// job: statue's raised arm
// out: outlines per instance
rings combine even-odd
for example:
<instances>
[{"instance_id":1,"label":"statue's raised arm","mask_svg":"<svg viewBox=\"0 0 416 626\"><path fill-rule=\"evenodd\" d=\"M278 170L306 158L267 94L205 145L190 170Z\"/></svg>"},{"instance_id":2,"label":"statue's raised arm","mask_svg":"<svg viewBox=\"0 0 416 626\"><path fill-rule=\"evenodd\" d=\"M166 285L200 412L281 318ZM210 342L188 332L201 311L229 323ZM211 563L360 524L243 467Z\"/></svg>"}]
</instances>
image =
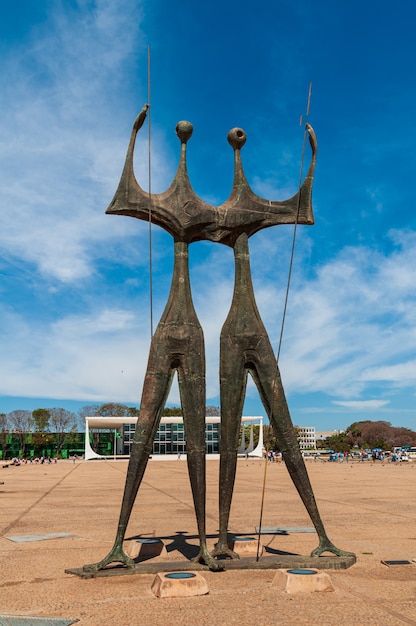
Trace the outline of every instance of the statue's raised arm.
<instances>
[{"instance_id":1,"label":"statue's raised arm","mask_svg":"<svg viewBox=\"0 0 416 626\"><path fill-rule=\"evenodd\" d=\"M190 122L182 121L177 124L176 133L181 143L180 159L176 174L170 186L165 192L158 194L150 194L142 189L136 179L134 172L133 159L137 134L143 125L149 106L145 105L134 122L120 183L112 201L107 209L108 214L126 215L154 223L167 231L176 239L189 243L200 240L208 240L233 246L236 238L243 232L250 236L263 229L274 225L296 223L310 225L314 223L312 208L312 189L316 159L317 145L315 133L310 125L306 125L312 151L312 157L308 172L298 193L286 200L274 201L261 198L253 192L245 176L242 165L240 152L246 141L246 132L239 128L234 128L228 134L228 140L234 151L234 179L232 191L227 201L217 207L203 201L194 191L189 180L186 161L186 145L192 134L194 128Z\"/></svg>"},{"instance_id":2,"label":"statue's raised arm","mask_svg":"<svg viewBox=\"0 0 416 626\"><path fill-rule=\"evenodd\" d=\"M150 194L142 189L136 179L134 172L133 158L137 134L145 121L148 105L145 105L134 122L123 171L118 188L106 212L108 214L126 215L154 223L167 231L177 240L189 243L197 240L206 239L205 230L207 226L215 228L216 220L216 207L202 201L193 190L188 175L186 161L186 145L193 132L193 127L191 123L186 121L179 122L176 127L176 133L181 143L180 159L177 171L171 184L165 192L158 194Z\"/></svg>"},{"instance_id":3,"label":"statue's raised arm","mask_svg":"<svg viewBox=\"0 0 416 626\"><path fill-rule=\"evenodd\" d=\"M308 123L306 127L312 151L311 163L303 184L297 193L289 199L281 201L273 201L261 198L253 192L245 176L242 164L240 152L246 141L246 134L241 128L234 128L228 134L228 140L234 151L234 181L232 191L227 201L218 208L219 216L219 221L215 240L232 246L237 236L243 232L250 236L262 229L275 225L296 223L310 225L314 223L312 207L312 189L316 162L317 146L316 136L312 127Z\"/></svg>"}]
</instances>

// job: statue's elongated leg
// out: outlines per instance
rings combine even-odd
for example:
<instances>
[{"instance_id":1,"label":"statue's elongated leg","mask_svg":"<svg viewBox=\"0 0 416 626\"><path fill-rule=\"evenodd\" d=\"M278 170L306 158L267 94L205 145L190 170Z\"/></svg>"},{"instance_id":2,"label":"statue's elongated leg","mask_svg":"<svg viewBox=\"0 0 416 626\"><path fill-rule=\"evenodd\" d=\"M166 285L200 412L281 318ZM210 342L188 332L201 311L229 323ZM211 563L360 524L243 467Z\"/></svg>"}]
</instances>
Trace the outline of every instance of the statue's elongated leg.
<instances>
[{"instance_id":1,"label":"statue's elongated leg","mask_svg":"<svg viewBox=\"0 0 416 626\"><path fill-rule=\"evenodd\" d=\"M338 549L328 538L319 512L309 478L296 436L290 415L274 353L267 337L263 337L258 347L261 357L255 363L255 367L251 370L253 378L258 388L261 399L269 417L280 449L283 455L287 469L313 523L318 535L319 541L318 547L312 552L311 556L318 556L325 552L330 552L338 556L351 556L352 553ZM270 408L270 400L273 396L273 404Z\"/></svg>"},{"instance_id":2,"label":"statue's elongated leg","mask_svg":"<svg viewBox=\"0 0 416 626\"><path fill-rule=\"evenodd\" d=\"M160 421L160 416L165 404L173 376L173 370L166 370L166 362L164 366L164 373L154 373L161 370L161 363L156 362L160 360L155 357L155 351L151 350L147 372L143 390L140 414L137 424L129 462L123 498L115 541L113 547L107 556L100 562L83 566L85 571L97 571L112 563L122 563L131 568L135 562L125 554L122 548L123 541L135 499L145 471L152 448L153 441Z\"/></svg>"},{"instance_id":3,"label":"statue's elongated leg","mask_svg":"<svg viewBox=\"0 0 416 626\"><path fill-rule=\"evenodd\" d=\"M204 346L202 330L196 328L190 340L188 351L182 358L183 364L178 369L178 378L183 414L186 443L187 462L194 504L200 543L200 551L194 561L206 564L213 572L222 569L220 565L211 555L208 550L206 540L206 467L205 420L205 369Z\"/></svg>"},{"instance_id":4,"label":"statue's elongated leg","mask_svg":"<svg viewBox=\"0 0 416 626\"><path fill-rule=\"evenodd\" d=\"M318 547L312 551L311 556L319 556L326 551L339 556L351 556L352 554L336 547L328 537L317 506L313 491L292 423L279 374L275 390L275 400L271 420L278 444L282 452L286 466L294 484L305 506L317 532L319 541Z\"/></svg>"},{"instance_id":5,"label":"statue's elongated leg","mask_svg":"<svg viewBox=\"0 0 416 626\"><path fill-rule=\"evenodd\" d=\"M235 338L226 336L226 324L221 337L220 360L221 425L220 446L220 479L219 502L219 538L212 555L218 557L239 558L237 553L231 550L228 546L227 538L229 519L236 472L238 443L247 377L247 372L244 368L244 358L238 342Z\"/></svg>"}]
</instances>

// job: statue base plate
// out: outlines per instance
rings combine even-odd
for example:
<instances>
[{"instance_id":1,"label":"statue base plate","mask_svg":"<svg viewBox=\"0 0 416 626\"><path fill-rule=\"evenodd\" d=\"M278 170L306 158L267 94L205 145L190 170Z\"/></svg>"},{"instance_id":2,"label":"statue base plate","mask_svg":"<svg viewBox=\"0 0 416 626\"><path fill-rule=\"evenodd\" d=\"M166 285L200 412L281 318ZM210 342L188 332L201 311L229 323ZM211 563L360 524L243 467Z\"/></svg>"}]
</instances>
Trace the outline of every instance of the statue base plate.
<instances>
[{"instance_id":1,"label":"statue base plate","mask_svg":"<svg viewBox=\"0 0 416 626\"><path fill-rule=\"evenodd\" d=\"M256 557L245 557L233 560L225 559L219 561L226 571L235 570L254 570L306 568L340 570L349 568L356 563L356 556L327 556L313 557L298 555L267 555L261 557L257 562ZM146 574L155 574L162 572L189 571L190 566L193 571L210 571L207 566L189 561L181 561L151 562L147 561L138 563L134 567L128 568L122 565L115 565L96 572L84 571L82 567L66 569L65 573L72 574L85 579L115 576Z\"/></svg>"}]
</instances>

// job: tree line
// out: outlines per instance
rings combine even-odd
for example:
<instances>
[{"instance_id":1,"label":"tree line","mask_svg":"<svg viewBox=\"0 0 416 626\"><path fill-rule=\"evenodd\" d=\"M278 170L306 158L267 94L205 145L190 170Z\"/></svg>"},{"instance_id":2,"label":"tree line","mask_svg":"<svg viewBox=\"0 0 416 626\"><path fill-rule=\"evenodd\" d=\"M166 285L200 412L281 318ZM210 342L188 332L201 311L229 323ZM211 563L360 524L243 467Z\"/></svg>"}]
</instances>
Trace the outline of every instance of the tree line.
<instances>
[{"instance_id":1,"label":"tree line","mask_svg":"<svg viewBox=\"0 0 416 626\"><path fill-rule=\"evenodd\" d=\"M354 449L367 449L380 448L383 450L391 450L395 447L408 446L416 446L416 432L404 427L398 427L392 426L390 422L384 421L377 421L363 420L352 424L344 431L329 437L322 443L322 447L333 449L336 452L348 452Z\"/></svg>"},{"instance_id":2,"label":"tree line","mask_svg":"<svg viewBox=\"0 0 416 626\"><path fill-rule=\"evenodd\" d=\"M34 449L54 448L54 454L59 457L64 446L71 438L75 440L75 435L84 431L84 420L86 416L119 417L138 417L141 409L118 403L85 405L76 413L60 408L39 408L33 411L23 410L14 410L7 414L0 412L0 442L1 458L7 458L7 450L10 446L10 436L18 440L19 454L24 458L28 444ZM318 447L329 448L337 452L347 452L352 450L378 447L384 450L390 450L397 446L416 446L416 432L404 427L393 427L390 422L363 420L352 424L343 431L317 443ZM278 451L277 443L271 426L263 426L265 448ZM183 413L180 407L164 407L163 416L179 416ZM221 414L219 408L214 406L206 406L206 416L213 416ZM255 427L254 432L254 443L257 444L259 433ZM246 441L249 436L249 429L246 428Z\"/></svg>"},{"instance_id":3,"label":"tree line","mask_svg":"<svg viewBox=\"0 0 416 626\"><path fill-rule=\"evenodd\" d=\"M53 447L55 456L60 456L63 447L67 439L78 431L79 417L74 413L62 408L54 408L50 409L40 408L33 411L25 410L14 410L7 414L0 412L0 441L2 459L7 458L7 451L15 452L15 441L18 441L19 456L25 457L28 445L35 450Z\"/></svg>"},{"instance_id":4,"label":"tree line","mask_svg":"<svg viewBox=\"0 0 416 626\"><path fill-rule=\"evenodd\" d=\"M2 460L12 455L17 455L24 458L28 448L36 454L45 450L53 450L53 455L59 457L65 445L72 441L75 446L76 435L85 430L84 418L88 416L117 417L138 417L140 412L138 408L118 403L103 403L83 406L77 413L61 408L39 408L32 411L22 409L0 414L0 450ZM181 407L164 408L163 416L177 416L182 414ZM219 415L218 407L207 407L207 415Z\"/></svg>"}]
</instances>

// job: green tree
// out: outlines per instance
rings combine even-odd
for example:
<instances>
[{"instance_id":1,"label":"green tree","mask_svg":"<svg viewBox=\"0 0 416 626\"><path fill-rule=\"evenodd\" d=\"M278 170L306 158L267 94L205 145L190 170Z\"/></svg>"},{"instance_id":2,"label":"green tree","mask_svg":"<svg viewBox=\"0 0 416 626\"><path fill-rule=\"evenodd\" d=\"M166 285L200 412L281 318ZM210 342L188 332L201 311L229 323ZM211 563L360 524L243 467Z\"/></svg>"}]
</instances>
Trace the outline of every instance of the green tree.
<instances>
[{"instance_id":1,"label":"green tree","mask_svg":"<svg viewBox=\"0 0 416 626\"><path fill-rule=\"evenodd\" d=\"M6 459L6 450L9 433L8 424L8 416L4 413L0 413L0 442L2 453L2 459Z\"/></svg>"},{"instance_id":2,"label":"green tree","mask_svg":"<svg viewBox=\"0 0 416 626\"><path fill-rule=\"evenodd\" d=\"M166 416L170 417L175 416L182 416L182 409L179 407L170 407L172 408L165 407L161 415L166 417Z\"/></svg>"},{"instance_id":3,"label":"green tree","mask_svg":"<svg viewBox=\"0 0 416 626\"><path fill-rule=\"evenodd\" d=\"M327 439L317 439L316 442L316 447L318 450L320 449L324 450L328 448L328 444Z\"/></svg>"},{"instance_id":4,"label":"green tree","mask_svg":"<svg viewBox=\"0 0 416 626\"><path fill-rule=\"evenodd\" d=\"M347 432L341 432L343 433L338 433L327 438L326 441L327 447L334 450L336 452L348 452L351 450L351 446L348 441Z\"/></svg>"},{"instance_id":5,"label":"green tree","mask_svg":"<svg viewBox=\"0 0 416 626\"><path fill-rule=\"evenodd\" d=\"M56 450L57 457L59 456L67 437L72 435L77 431L78 421L76 414L62 408L54 408L50 410L50 421L52 430L55 434Z\"/></svg>"},{"instance_id":6,"label":"green tree","mask_svg":"<svg viewBox=\"0 0 416 626\"><path fill-rule=\"evenodd\" d=\"M206 416L220 416L220 409L219 407L211 406L206 406Z\"/></svg>"},{"instance_id":7,"label":"green tree","mask_svg":"<svg viewBox=\"0 0 416 626\"><path fill-rule=\"evenodd\" d=\"M253 444L254 448L258 445L259 439L260 427L258 424L254 424L253 427ZM251 425L244 427L244 435L246 449L250 441L251 431ZM241 444L242 434L242 430L240 433L239 440L239 447Z\"/></svg>"},{"instance_id":8,"label":"green tree","mask_svg":"<svg viewBox=\"0 0 416 626\"><path fill-rule=\"evenodd\" d=\"M277 442L273 429L271 425L264 425L263 428L263 435L264 447L265 447L267 451L272 450L278 451L277 446Z\"/></svg>"},{"instance_id":9,"label":"green tree","mask_svg":"<svg viewBox=\"0 0 416 626\"><path fill-rule=\"evenodd\" d=\"M50 422L50 413L48 409L40 408L33 411L32 414L33 427L35 431L41 432L45 432L49 430Z\"/></svg>"},{"instance_id":10,"label":"green tree","mask_svg":"<svg viewBox=\"0 0 416 626\"><path fill-rule=\"evenodd\" d=\"M86 417L92 417L100 415L100 405L96 404L94 405L87 405L81 408L78 412L79 417L84 424ZM92 439L92 445L95 450L98 446L99 440L99 429L91 429L90 432Z\"/></svg>"},{"instance_id":11,"label":"green tree","mask_svg":"<svg viewBox=\"0 0 416 626\"><path fill-rule=\"evenodd\" d=\"M362 448L363 446L364 440L363 436L362 429L359 423L354 423L346 429L346 438L350 444L352 448L355 447Z\"/></svg>"},{"instance_id":12,"label":"green tree","mask_svg":"<svg viewBox=\"0 0 416 626\"><path fill-rule=\"evenodd\" d=\"M49 446L52 442L54 438L53 434L50 431L50 411L44 408L40 408L32 411L32 426L33 430L32 439L32 443L34 447L42 450L45 446Z\"/></svg>"},{"instance_id":13,"label":"green tree","mask_svg":"<svg viewBox=\"0 0 416 626\"><path fill-rule=\"evenodd\" d=\"M83 420L87 417L97 417L101 416L105 417L112 416L131 416L133 417L138 416L140 411L135 407L128 407L127 405L118 403L105 403L103 404L87 405L81 408L78 412L79 417Z\"/></svg>"},{"instance_id":14,"label":"green tree","mask_svg":"<svg viewBox=\"0 0 416 626\"><path fill-rule=\"evenodd\" d=\"M129 408L125 404L115 403L106 403L101 405L100 406L98 415L105 417L120 417L129 415Z\"/></svg>"},{"instance_id":15,"label":"green tree","mask_svg":"<svg viewBox=\"0 0 416 626\"><path fill-rule=\"evenodd\" d=\"M396 446L408 445L412 446L416 446L416 432L406 428L392 426L390 422L380 420L376 421L365 420L351 424L346 430L347 439L351 446L357 446L361 448L369 448L380 447L384 449L391 449Z\"/></svg>"},{"instance_id":16,"label":"green tree","mask_svg":"<svg viewBox=\"0 0 416 626\"><path fill-rule=\"evenodd\" d=\"M87 405L83 407L78 412L79 417L84 421L86 417L123 417L121 416L135 417L139 415L139 411L134 407L128 407L127 405L118 403L106 403L99 405ZM93 449L97 449L100 441L100 433L105 431L102 429L91 428L90 432L92 439L92 445Z\"/></svg>"},{"instance_id":17,"label":"green tree","mask_svg":"<svg viewBox=\"0 0 416 626\"><path fill-rule=\"evenodd\" d=\"M100 415L100 405L96 404L92 405L86 405L79 410L78 413L79 417L83 420L87 417L92 417Z\"/></svg>"},{"instance_id":18,"label":"green tree","mask_svg":"<svg viewBox=\"0 0 416 626\"><path fill-rule=\"evenodd\" d=\"M32 426L32 413L27 410L13 410L7 415L8 419L12 432L18 437L20 448L20 453L23 458L25 455L25 451L27 435L31 430Z\"/></svg>"}]
</instances>

